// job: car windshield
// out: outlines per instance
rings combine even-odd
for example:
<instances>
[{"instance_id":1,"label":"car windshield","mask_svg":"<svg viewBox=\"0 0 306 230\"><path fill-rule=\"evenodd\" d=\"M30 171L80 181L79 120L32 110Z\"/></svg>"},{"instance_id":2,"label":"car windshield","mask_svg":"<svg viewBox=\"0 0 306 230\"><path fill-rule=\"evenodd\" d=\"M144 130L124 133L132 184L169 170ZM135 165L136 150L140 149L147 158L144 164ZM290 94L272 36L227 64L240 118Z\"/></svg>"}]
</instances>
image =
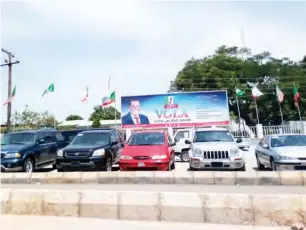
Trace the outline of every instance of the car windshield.
<instances>
[{"instance_id":1,"label":"car windshield","mask_svg":"<svg viewBox=\"0 0 306 230\"><path fill-rule=\"evenodd\" d=\"M106 145L110 143L110 134L108 133L96 132L92 132L94 133L81 133L76 136L69 145L74 146L80 145L83 146L101 146Z\"/></svg>"},{"instance_id":2,"label":"car windshield","mask_svg":"<svg viewBox=\"0 0 306 230\"><path fill-rule=\"evenodd\" d=\"M14 133L4 134L1 139L1 145L19 144L22 145L31 144L35 142L36 138L36 134L34 133L29 133L23 132L21 133Z\"/></svg>"},{"instance_id":3,"label":"car windshield","mask_svg":"<svg viewBox=\"0 0 306 230\"><path fill-rule=\"evenodd\" d=\"M194 142L234 142L234 139L229 131L198 131L195 133Z\"/></svg>"},{"instance_id":4,"label":"car windshield","mask_svg":"<svg viewBox=\"0 0 306 230\"><path fill-rule=\"evenodd\" d=\"M306 146L306 135L282 135L280 136L272 136L271 139L271 146L274 147L278 147L295 146Z\"/></svg>"},{"instance_id":5,"label":"car windshield","mask_svg":"<svg viewBox=\"0 0 306 230\"><path fill-rule=\"evenodd\" d=\"M134 133L131 137L128 142L129 145L163 145L165 142L165 137L163 133L151 132L147 132L149 133Z\"/></svg>"}]
</instances>

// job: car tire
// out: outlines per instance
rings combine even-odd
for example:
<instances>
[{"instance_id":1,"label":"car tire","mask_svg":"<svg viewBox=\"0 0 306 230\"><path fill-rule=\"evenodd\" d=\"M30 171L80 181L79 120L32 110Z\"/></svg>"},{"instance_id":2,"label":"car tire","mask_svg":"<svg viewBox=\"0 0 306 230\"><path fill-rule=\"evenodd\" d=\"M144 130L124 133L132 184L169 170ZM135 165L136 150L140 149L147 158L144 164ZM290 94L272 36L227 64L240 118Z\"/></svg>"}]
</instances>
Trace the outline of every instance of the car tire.
<instances>
[{"instance_id":1,"label":"car tire","mask_svg":"<svg viewBox=\"0 0 306 230\"><path fill-rule=\"evenodd\" d=\"M261 164L259 159L257 155L256 157L257 167L259 170L263 170L265 168L263 164Z\"/></svg>"},{"instance_id":2,"label":"car tire","mask_svg":"<svg viewBox=\"0 0 306 230\"><path fill-rule=\"evenodd\" d=\"M189 171L198 171L198 169L191 167L191 164L189 167Z\"/></svg>"},{"instance_id":3,"label":"car tire","mask_svg":"<svg viewBox=\"0 0 306 230\"><path fill-rule=\"evenodd\" d=\"M108 156L105 163L104 170L102 171L112 171L112 158L109 156Z\"/></svg>"},{"instance_id":4,"label":"car tire","mask_svg":"<svg viewBox=\"0 0 306 230\"><path fill-rule=\"evenodd\" d=\"M189 162L189 155L188 151L182 151L180 157L181 161L184 162Z\"/></svg>"},{"instance_id":5,"label":"car tire","mask_svg":"<svg viewBox=\"0 0 306 230\"><path fill-rule=\"evenodd\" d=\"M31 158L27 158L24 163L23 170L23 172L29 173L33 173L35 170L35 163Z\"/></svg>"},{"instance_id":6,"label":"car tire","mask_svg":"<svg viewBox=\"0 0 306 230\"><path fill-rule=\"evenodd\" d=\"M64 172L64 169L57 169L57 172Z\"/></svg>"},{"instance_id":7,"label":"car tire","mask_svg":"<svg viewBox=\"0 0 306 230\"><path fill-rule=\"evenodd\" d=\"M244 166L241 168L237 169L237 171L246 171L246 168L244 163Z\"/></svg>"},{"instance_id":8,"label":"car tire","mask_svg":"<svg viewBox=\"0 0 306 230\"><path fill-rule=\"evenodd\" d=\"M276 165L273 158L272 160L271 158L270 162L271 166L271 170L274 171L278 171L276 167Z\"/></svg>"},{"instance_id":9,"label":"car tire","mask_svg":"<svg viewBox=\"0 0 306 230\"><path fill-rule=\"evenodd\" d=\"M57 168L56 164L53 164L52 167L53 170L56 170Z\"/></svg>"}]
</instances>

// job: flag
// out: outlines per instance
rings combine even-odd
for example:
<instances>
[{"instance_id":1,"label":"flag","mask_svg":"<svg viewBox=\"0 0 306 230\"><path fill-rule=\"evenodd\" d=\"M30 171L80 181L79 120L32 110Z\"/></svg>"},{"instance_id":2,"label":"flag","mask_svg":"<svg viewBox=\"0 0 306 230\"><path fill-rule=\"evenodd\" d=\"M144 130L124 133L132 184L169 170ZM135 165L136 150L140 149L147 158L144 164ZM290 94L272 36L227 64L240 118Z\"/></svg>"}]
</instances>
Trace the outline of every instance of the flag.
<instances>
[{"instance_id":1,"label":"flag","mask_svg":"<svg viewBox=\"0 0 306 230\"><path fill-rule=\"evenodd\" d=\"M284 99L284 95L282 91L281 90L277 84L276 86L276 95L279 102L280 103L282 103Z\"/></svg>"},{"instance_id":2,"label":"flag","mask_svg":"<svg viewBox=\"0 0 306 230\"><path fill-rule=\"evenodd\" d=\"M237 88L236 89L235 91L237 96L239 97L244 95L245 93L246 92Z\"/></svg>"},{"instance_id":3,"label":"flag","mask_svg":"<svg viewBox=\"0 0 306 230\"><path fill-rule=\"evenodd\" d=\"M13 89L11 96L8 98L9 99L2 104L4 105L8 105L6 104L12 103L10 102L14 99L16 92L16 85Z\"/></svg>"},{"instance_id":4,"label":"flag","mask_svg":"<svg viewBox=\"0 0 306 230\"><path fill-rule=\"evenodd\" d=\"M293 83L293 92L295 104L296 107L299 107L299 103L300 95L297 88L296 87L295 83Z\"/></svg>"},{"instance_id":5,"label":"flag","mask_svg":"<svg viewBox=\"0 0 306 230\"><path fill-rule=\"evenodd\" d=\"M252 89L252 95L254 99L255 99L263 95L265 95L257 88L258 87L254 85Z\"/></svg>"},{"instance_id":6,"label":"flag","mask_svg":"<svg viewBox=\"0 0 306 230\"><path fill-rule=\"evenodd\" d=\"M50 92L54 92L54 83L50 84L48 88L43 92L42 97L46 95L46 94Z\"/></svg>"},{"instance_id":7,"label":"flag","mask_svg":"<svg viewBox=\"0 0 306 230\"><path fill-rule=\"evenodd\" d=\"M102 98L102 107L107 106L115 102L115 91L114 91L109 95L111 96Z\"/></svg>"},{"instance_id":8,"label":"flag","mask_svg":"<svg viewBox=\"0 0 306 230\"><path fill-rule=\"evenodd\" d=\"M82 102L84 102L88 100L88 87L86 87L86 91L84 93L82 98Z\"/></svg>"}]
</instances>

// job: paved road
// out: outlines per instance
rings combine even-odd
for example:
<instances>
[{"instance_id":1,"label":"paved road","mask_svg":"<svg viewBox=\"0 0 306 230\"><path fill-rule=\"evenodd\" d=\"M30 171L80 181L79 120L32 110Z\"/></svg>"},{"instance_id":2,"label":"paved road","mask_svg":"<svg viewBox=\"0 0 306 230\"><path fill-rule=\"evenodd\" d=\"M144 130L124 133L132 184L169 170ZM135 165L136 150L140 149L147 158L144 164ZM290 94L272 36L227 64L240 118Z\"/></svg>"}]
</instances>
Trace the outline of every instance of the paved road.
<instances>
[{"instance_id":1,"label":"paved road","mask_svg":"<svg viewBox=\"0 0 306 230\"><path fill-rule=\"evenodd\" d=\"M84 218L64 217L53 217L31 216L20 216L0 215L0 222L3 229L10 230L17 230L24 229L26 223L26 229L36 230L40 230L42 229L46 230L63 229L69 228L69 230L84 230L82 229L91 230L103 229L114 230L123 229L144 230L157 230L155 229L164 230L191 230L189 229L198 230L224 230L222 229L231 230L289 230L289 227L254 227L256 226L233 225L202 224L184 223L162 222L134 221L111 220L97 219Z\"/></svg>"},{"instance_id":2,"label":"paved road","mask_svg":"<svg viewBox=\"0 0 306 230\"><path fill-rule=\"evenodd\" d=\"M136 191L159 192L190 192L209 193L232 194L296 194L305 194L306 191L305 186L278 186L280 187L272 186L245 186L231 185L227 186L219 185L201 185L171 184L146 184L145 186L141 184L85 184L45 184L47 185L39 184L2 184L1 186L2 188L23 189L48 190L82 190L80 191L89 190L112 191Z\"/></svg>"}]
</instances>

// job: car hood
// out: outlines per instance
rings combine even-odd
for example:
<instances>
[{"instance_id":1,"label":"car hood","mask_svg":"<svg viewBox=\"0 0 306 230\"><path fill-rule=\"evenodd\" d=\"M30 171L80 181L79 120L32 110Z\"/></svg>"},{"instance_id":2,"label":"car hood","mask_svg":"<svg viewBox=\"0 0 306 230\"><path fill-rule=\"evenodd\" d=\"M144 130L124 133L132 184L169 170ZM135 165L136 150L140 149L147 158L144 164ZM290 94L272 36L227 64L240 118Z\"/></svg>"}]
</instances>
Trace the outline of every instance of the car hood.
<instances>
[{"instance_id":1,"label":"car hood","mask_svg":"<svg viewBox=\"0 0 306 230\"><path fill-rule=\"evenodd\" d=\"M273 150L280 155L284 156L293 157L306 157L306 146L288 146L284 147L274 147Z\"/></svg>"},{"instance_id":2,"label":"car hood","mask_svg":"<svg viewBox=\"0 0 306 230\"><path fill-rule=\"evenodd\" d=\"M12 145L2 145L1 148L1 152L3 153L18 152L22 151L33 146L32 144L30 145L14 144L10 144Z\"/></svg>"},{"instance_id":3,"label":"car hood","mask_svg":"<svg viewBox=\"0 0 306 230\"><path fill-rule=\"evenodd\" d=\"M192 143L193 149L198 149L210 151L211 150L228 150L232 148L234 148L238 149L238 147L237 143L233 142L199 142L197 143Z\"/></svg>"},{"instance_id":4,"label":"car hood","mask_svg":"<svg viewBox=\"0 0 306 230\"><path fill-rule=\"evenodd\" d=\"M80 145L72 146L69 145L67 146L63 149L65 152L79 152L77 151L81 152L92 151L98 149L107 147L107 145L99 146L95 145L91 146L82 146Z\"/></svg>"},{"instance_id":5,"label":"car hood","mask_svg":"<svg viewBox=\"0 0 306 230\"><path fill-rule=\"evenodd\" d=\"M165 154L168 148L163 145L153 145L143 146L145 145L139 146L132 146L126 145L123 150L123 155L134 156L148 156L161 154Z\"/></svg>"}]
</instances>

